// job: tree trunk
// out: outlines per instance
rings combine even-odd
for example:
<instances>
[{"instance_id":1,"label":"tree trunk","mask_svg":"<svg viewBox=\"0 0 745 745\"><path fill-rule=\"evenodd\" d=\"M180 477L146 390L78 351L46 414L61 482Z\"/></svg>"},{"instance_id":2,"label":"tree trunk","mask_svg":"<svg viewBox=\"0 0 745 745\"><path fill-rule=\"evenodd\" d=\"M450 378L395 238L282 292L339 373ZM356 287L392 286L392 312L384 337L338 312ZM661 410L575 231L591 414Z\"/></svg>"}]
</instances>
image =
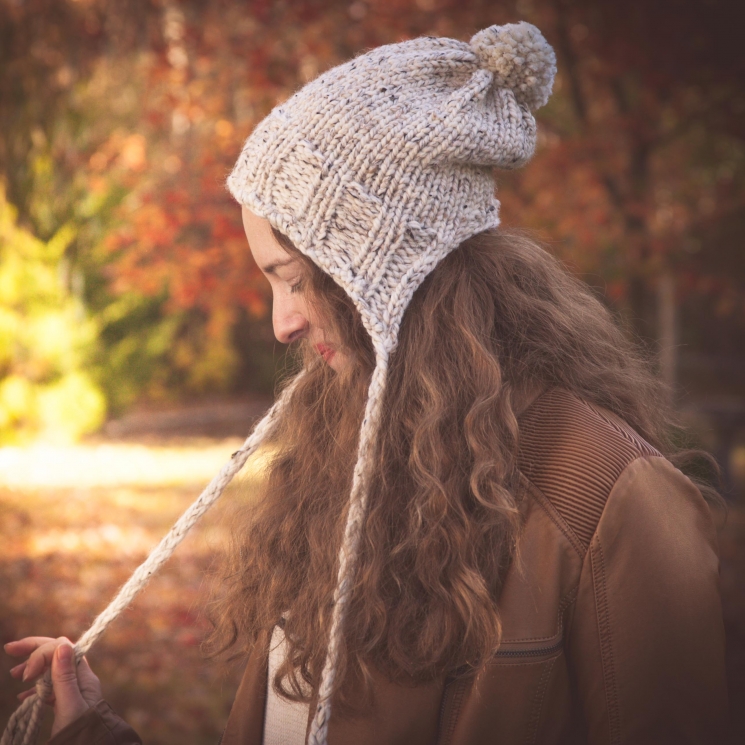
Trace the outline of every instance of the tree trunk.
<instances>
[{"instance_id":1,"label":"tree trunk","mask_svg":"<svg viewBox=\"0 0 745 745\"><path fill-rule=\"evenodd\" d=\"M667 388L672 404L675 396L677 365L677 311L675 299L675 280L673 274L668 270L664 270L659 279L657 289L658 328L659 350L659 365L660 375Z\"/></svg>"}]
</instances>

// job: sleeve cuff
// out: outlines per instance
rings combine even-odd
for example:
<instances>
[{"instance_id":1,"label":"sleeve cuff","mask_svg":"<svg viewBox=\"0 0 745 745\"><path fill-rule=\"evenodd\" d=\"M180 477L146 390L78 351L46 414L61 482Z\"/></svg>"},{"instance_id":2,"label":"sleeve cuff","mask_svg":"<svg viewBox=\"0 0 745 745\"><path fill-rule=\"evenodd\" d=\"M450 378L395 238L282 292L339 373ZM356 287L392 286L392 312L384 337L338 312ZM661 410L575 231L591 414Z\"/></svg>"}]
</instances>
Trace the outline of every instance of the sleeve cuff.
<instances>
[{"instance_id":1,"label":"sleeve cuff","mask_svg":"<svg viewBox=\"0 0 745 745\"><path fill-rule=\"evenodd\" d=\"M108 703L102 699L77 719L61 730L49 740L48 745L142 745L141 739L133 729L113 711Z\"/></svg>"}]
</instances>

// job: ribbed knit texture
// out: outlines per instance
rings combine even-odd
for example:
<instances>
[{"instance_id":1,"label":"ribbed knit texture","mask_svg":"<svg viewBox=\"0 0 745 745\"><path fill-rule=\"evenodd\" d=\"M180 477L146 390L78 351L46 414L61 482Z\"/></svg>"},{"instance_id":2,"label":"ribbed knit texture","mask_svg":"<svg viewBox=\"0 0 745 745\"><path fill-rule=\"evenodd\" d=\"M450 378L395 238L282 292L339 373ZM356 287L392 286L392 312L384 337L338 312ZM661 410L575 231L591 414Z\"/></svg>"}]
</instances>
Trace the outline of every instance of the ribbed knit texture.
<instances>
[{"instance_id":1,"label":"ribbed knit texture","mask_svg":"<svg viewBox=\"0 0 745 745\"><path fill-rule=\"evenodd\" d=\"M618 417L587 402L566 389L554 388L541 396L520 418L520 442L519 465L524 474L547 498L556 509L583 549L587 550L613 486L626 466L638 457L662 455Z\"/></svg>"}]
</instances>

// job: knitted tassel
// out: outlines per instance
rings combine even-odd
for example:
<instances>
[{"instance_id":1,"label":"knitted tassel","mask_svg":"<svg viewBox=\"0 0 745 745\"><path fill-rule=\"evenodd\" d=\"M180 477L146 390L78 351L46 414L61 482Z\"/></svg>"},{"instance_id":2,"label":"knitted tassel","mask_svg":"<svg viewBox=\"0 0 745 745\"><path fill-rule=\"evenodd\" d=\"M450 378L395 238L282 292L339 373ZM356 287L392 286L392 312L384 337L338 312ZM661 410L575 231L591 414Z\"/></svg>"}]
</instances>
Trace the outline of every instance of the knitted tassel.
<instances>
[{"instance_id":1,"label":"knitted tassel","mask_svg":"<svg viewBox=\"0 0 745 745\"><path fill-rule=\"evenodd\" d=\"M222 468L192 505L185 512L124 585L110 604L95 620L93 624L74 646L76 663L86 654L116 617L131 603L152 577L172 554L189 531L204 513L218 500L231 480L274 428L277 418L293 391L301 373L284 391L266 415L260 420L242 446ZM32 745L36 741L41 720L43 703L52 690L50 672L36 682L36 692L24 701L11 717L0 741L0 745Z\"/></svg>"}]
</instances>

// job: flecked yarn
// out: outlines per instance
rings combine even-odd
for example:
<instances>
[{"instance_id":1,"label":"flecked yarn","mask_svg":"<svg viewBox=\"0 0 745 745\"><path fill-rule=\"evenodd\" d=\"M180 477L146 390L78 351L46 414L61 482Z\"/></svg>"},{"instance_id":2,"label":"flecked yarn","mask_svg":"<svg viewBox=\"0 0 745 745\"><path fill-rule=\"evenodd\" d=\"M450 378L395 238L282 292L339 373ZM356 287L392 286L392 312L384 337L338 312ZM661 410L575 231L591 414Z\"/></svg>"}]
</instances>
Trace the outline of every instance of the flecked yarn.
<instances>
[{"instance_id":1,"label":"flecked yarn","mask_svg":"<svg viewBox=\"0 0 745 745\"><path fill-rule=\"evenodd\" d=\"M325 745L348 604L354 581L355 566L367 508L368 481L391 355L396 348L401 320L415 290L441 259L471 235L500 224L492 169L520 167L534 154L537 128L531 111L548 101L556 69L554 52L534 25L520 23L491 27L476 34L470 44L452 39L427 37L377 48L321 75L268 115L249 137L228 180L228 188L239 203L267 219L350 295L371 338L376 357L361 429L343 541L340 550L327 655L308 741L316 745ZM79 659L146 584L272 429L293 390L290 386L238 451L138 569L74 647ZM36 739L42 703L51 686L47 676L12 716L0 745L29 745Z\"/></svg>"},{"instance_id":2,"label":"flecked yarn","mask_svg":"<svg viewBox=\"0 0 745 745\"><path fill-rule=\"evenodd\" d=\"M526 22L486 28L467 43L451 39L427 37L377 48L321 75L275 109L260 123L248 139L227 183L236 201L270 222L345 290L353 301L372 340L376 360L362 424L343 541L340 549L328 648L309 740L314 745L326 743L338 660L343 642L344 624L367 507L368 482L391 354L396 348L401 320L415 290L441 259L471 235L500 224L492 168L517 168L533 156L537 128L531 110L547 103L556 70L554 52L537 29Z\"/></svg>"},{"instance_id":3,"label":"flecked yarn","mask_svg":"<svg viewBox=\"0 0 745 745\"><path fill-rule=\"evenodd\" d=\"M392 352L402 315L416 288L442 257L470 235L500 224L492 168L513 168L523 165L534 153L537 126L530 110L547 101L555 71L554 52L533 25L522 23L488 28L475 35L471 44L447 38L422 38L378 48L324 73L271 112L250 135L227 182L236 201L267 219L344 289L354 301L371 336Z\"/></svg>"}]
</instances>

